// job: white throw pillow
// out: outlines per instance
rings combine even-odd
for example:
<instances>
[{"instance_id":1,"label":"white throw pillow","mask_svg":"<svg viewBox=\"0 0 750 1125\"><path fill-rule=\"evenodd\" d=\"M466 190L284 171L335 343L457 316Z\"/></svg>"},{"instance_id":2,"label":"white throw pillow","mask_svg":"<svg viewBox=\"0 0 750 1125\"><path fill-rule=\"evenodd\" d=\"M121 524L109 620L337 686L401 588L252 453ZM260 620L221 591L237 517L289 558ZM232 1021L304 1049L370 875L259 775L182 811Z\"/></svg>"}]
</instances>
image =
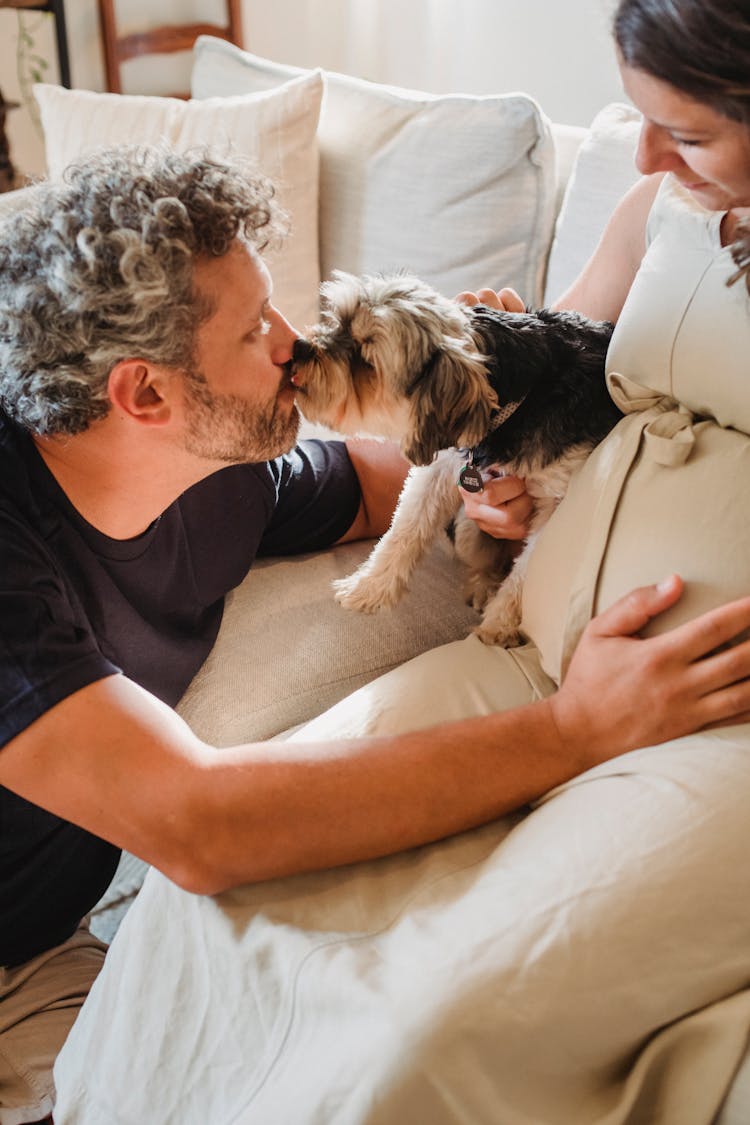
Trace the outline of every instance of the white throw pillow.
<instances>
[{"instance_id":1,"label":"white throw pillow","mask_svg":"<svg viewBox=\"0 0 750 1125\"><path fill-rule=\"evenodd\" d=\"M325 72L326 88L319 131L321 166L320 209L320 252L322 277L337 268L359 273L405 269L416 273L448 295L484 285L514 285L528 302L539 300L547 248L552 234L555 182L554 150L549 124L534 101L524 94L476 97L463 95L439 96L375 84L345 75ZM268 89L305 72L261 59L213 37L200 37L195 45L191 88L195 99Z\"/></svg>"},{"instance_id":2,"label":"white throw pillow","mask_svg":"<svg viewBox=\"0 0 750 1125\"><path fill-rule=\"evenodd\" d=\"M631 106L620 103L612 103L597 114L579 150L562 204L550 253L545 292L545 303L552 303L563 294L577 277L595 249L611 214L618 202L639 177L634 161L641 120L640 113Z\"/></svg>"},{"instance_id":3,"label":"white throw pillow","mask_svg":"<svg viewBox=\"0 0 750 1125\"><path fill-rule=\"evenodd\" d=\"M49 175L58 176L69 163L100 147L116 143L156 143L165 141L179 151L202 146L226 158L234 152L251 159L277 186L279 201L291 217L291 231L282 248L266 255L274 280L275 301L293 323L308 324L317 317L319 280L318 249L318 171L317 128L323 92L323 78L318 70L293 79L274 90L225 99L218 98L197 102L162 97L104 94L45 85L35 86L44 132Z\"/></svg>"}]
</instances>

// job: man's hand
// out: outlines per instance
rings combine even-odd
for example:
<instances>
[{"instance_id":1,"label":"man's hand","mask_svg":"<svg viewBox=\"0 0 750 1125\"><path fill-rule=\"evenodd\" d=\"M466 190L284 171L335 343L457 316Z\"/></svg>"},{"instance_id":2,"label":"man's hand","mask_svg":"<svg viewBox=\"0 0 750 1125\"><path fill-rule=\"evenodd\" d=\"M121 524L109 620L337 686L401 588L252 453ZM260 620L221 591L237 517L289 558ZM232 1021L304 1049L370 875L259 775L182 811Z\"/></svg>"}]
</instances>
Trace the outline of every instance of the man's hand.
<instances>
[{"instance_id":1,"label":"man's hand","mask_svg":"<svg viewBox=\"0 0 750 1125\"><path fill-rule=\"evenodd\" d=\"M750 598L741 599L709 612L666 633L645 640L637 634L653 618L676 603L684 590L682 580L675 574L659 584L634 590L589 623L578 645L561 688L549 701L562 744L574 753L573 741L579 742L582 770L610 758L615 741L618 752L665 741L709 727L750 721L750 641L745 640L725 650L724 646L750 627Z\"/></svg>"}]
</instances>

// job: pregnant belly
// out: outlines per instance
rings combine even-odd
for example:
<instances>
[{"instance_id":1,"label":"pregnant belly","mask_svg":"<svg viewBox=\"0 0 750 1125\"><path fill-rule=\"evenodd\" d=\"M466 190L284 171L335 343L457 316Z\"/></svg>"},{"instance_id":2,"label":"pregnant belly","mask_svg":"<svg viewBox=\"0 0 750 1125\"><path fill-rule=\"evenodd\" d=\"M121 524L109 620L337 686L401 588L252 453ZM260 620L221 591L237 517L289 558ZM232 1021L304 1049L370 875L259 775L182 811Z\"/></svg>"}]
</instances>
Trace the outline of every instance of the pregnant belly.
<instances>
[{"instance_id":1,"label":"pregnant belly","mask_svg":"<svg viewBox=\"0 0 750 1125\"><path fill-rule=\"evenodd\" d=\"M594 452L573 480L568 494L537 541L524 589L523 629L540 650L544 670L558 683L567 657L590 616L606 608L634 587L659 581L672 572L682 575L687 587L679 604L649 624L645 634L659 633L729 600L750 593L750 521L747 514L750 485L750 437L705 421L692 425L693 440L683 463L664 463L663 448L641 433L642 415L627 416ZM622 481L622 466L630 465Z\"/></svg>"}]
</instances>

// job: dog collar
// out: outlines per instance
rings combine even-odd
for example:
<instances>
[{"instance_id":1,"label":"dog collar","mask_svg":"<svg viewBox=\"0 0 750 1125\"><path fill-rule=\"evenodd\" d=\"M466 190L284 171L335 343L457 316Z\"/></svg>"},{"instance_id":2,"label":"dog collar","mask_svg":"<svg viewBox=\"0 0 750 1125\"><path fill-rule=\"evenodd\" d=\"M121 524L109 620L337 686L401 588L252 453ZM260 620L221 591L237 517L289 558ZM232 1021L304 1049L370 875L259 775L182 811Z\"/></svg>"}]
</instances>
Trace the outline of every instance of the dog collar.
<instances>
[{"instance_id":1,"label":"dog collar","mask_svg":"<svg viewBox=\"0 0 750 1125\"><path fill-rule=\"evenodd\" d=\"M507 421L523 403L528 396L524 395L518 401L507 403L497 411L494 417L495 428L499 427Z\"/></svg>"},{"instance_id":2,"label":"dog collar","mask_svg":"<svg viewBox=\"0 0 750 1125\"><path fill-rule=\"evenodd\" d=\"M471 493L477 494L483 492L483 478L474 463L476 448L468 451L466 464L461 469L457 482L458 486ZM497 428L509 419L522 404L525 400L525 395L520 399L514 402L508 403L499 409L494 417L494 428Z\"/></svg>"}]
</instances>

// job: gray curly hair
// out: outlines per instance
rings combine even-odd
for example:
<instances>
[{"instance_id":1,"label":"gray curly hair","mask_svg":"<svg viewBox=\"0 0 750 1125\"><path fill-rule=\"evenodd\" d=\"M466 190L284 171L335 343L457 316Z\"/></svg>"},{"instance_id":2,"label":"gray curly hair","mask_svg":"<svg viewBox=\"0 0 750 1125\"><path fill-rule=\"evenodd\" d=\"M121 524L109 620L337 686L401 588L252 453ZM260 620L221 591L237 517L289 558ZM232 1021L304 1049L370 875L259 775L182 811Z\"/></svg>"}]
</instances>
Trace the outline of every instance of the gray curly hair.
<instances>
[{"instance_id":1,"label":"gray curly hair","mask_svg":"<svg viewBox=\"0 0 750 1125\"><path fill-rule=\"evenodd\" d=\"M183 370L191 369L198 327L211 311L193 289L193 270L197 258L223 256L238 237L261 252L284 232L284 216L273 200L273 185L236 161L229 164L197 152L181 155L158 148L119 146L95 154L67 170L62 181L40 184L32 207L6 221L0 229L0 407L28 431L46 435L79 433L109 411L108 376L117 361L136 357Z\"/></svg>"}]
</instances>

